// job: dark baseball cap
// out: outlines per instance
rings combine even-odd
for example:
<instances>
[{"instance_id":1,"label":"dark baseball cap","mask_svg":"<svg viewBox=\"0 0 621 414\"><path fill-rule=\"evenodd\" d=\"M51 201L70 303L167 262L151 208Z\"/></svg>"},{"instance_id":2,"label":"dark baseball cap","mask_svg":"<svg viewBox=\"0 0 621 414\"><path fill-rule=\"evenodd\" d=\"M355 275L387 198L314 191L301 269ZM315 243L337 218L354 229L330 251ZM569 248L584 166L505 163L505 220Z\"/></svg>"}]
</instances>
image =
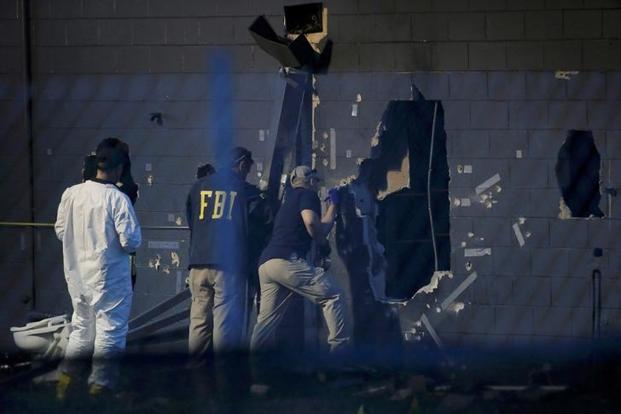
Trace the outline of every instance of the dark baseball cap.
<instances>
[{"instance_id":1,"label":"dark baseball cap","mask_svg":"<svg viewBox=\"0 0 621 414\"><path fill-rule=\"evenodd\" d=\"M234 147L230 152L229 159L231 165L235 165L243 161L248 161L252 164L255 162L252 158L252 152L247 149L243 147Z\"/></svg>"}]
</instances>

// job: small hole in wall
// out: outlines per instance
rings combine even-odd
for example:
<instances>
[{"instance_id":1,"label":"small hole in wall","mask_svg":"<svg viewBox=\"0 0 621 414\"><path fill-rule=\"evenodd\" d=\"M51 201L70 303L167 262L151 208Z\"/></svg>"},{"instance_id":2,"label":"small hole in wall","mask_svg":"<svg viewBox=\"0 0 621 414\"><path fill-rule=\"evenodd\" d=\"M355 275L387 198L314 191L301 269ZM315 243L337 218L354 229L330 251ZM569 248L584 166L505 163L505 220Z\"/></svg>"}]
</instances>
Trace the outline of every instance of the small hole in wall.
<instances>
[{"instance_id":1,"label":"small hole in wall","mask_svg":"<svg viewBox=\"0 0 621 414\"><path fill-rule=\"evenodd\" d=\"M559 150L555 171L561 194L559 218L575 218L604 217L603 213L599 206L601 198L600 187L600 171L601 157L595 145L592 132L584 130L570 130L563 144Z\"/></svg>"}]
</instances>

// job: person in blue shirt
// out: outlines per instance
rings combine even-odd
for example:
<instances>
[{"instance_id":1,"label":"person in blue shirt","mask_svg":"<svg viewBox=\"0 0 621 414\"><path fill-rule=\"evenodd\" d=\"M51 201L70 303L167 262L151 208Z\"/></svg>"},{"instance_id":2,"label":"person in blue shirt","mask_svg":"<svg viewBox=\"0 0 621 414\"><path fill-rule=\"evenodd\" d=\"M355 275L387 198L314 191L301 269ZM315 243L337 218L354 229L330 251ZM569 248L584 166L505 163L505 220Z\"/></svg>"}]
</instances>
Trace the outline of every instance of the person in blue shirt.
<instances>
[{"instance_id":1,"label":"person in blue shirt","mask_svg":"<svg viewBox=\"0 0 621 414\"><path fill-rule=\"evenodd\" d=\"M329 332L328 341L331 351L341 351L349 345L351 334L351 324L342 293L335 280L320 267L313 266L306 260L313 241L322 242L329 233L334 223L338 201L338 191L330 190L330 201L323 216L317 190L319 180L314 170L307 166L297 166L291 173L291 187L286 193L282 204L275 218L272 236L259 261L259 275L261 298L259 312L251 341L251 351L270 348L274 343L276 329L282 320L289 300L294 293L304 296L320 306Z\"/></svg>"}]
</instances>

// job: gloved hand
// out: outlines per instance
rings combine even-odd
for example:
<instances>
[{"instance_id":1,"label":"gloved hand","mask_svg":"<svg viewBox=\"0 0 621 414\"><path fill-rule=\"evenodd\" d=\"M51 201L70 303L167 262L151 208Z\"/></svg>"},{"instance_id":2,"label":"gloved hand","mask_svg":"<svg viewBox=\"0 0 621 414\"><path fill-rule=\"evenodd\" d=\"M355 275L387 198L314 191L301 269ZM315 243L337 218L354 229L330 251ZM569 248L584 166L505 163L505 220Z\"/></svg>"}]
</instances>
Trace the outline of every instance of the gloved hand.
<instances>
[{"instance_id":1,"label":"gloved hand","mask_svg":"<svg viewBox=\"0 0 621 414\"><path fill-rule=\"evenodd\" d=\"M328 192L328 198L331 204L335 205L335 206L339 205L340 201L340 198L339 189L335 187L335 188L330 189Z\"/></svg>"}]
</instances>

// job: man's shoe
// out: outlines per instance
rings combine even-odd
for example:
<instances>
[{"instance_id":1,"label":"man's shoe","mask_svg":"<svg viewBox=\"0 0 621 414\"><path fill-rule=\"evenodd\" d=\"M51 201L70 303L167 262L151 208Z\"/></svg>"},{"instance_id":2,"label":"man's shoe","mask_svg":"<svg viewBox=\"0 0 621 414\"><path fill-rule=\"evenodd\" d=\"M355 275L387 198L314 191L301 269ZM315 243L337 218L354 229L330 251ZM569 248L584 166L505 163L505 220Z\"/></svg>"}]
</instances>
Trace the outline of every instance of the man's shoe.
<instances>
[{"instance_id":1,"label":"man's shoe","mask_svg":"<svg viewBox=\"0 0 621 414\"><path fill-rule=\"evenodd\" d=\"M68 374L64 372L60 372L56 386L56 396L57 400L61 401L65 401L67 396L67 392L72 382L72 378Z\"/></svg>"},{"instance_id":2,"label":"man's shoe","mask_svg":"<svg viewBox=\"0 0 621 414\"><path fill-rule=\"evenodd\" d=\"M270 392L271 388L271 386L266 384L257 383L250 385L250 394L255 397L262 397L266 395Z\"/></svg>"},{"instance_id":3,"label":"man's shoe","mask_svg":"<svg viewBox=\"0 0 621 414\"><path fill-rule=\"evenodd\" d=\"M113 393L111 389L105 386L95 383L89 384L89 388L88 392L89 396L97 398L104 396L112 395Z\"/></svg>"}]
</instances>

